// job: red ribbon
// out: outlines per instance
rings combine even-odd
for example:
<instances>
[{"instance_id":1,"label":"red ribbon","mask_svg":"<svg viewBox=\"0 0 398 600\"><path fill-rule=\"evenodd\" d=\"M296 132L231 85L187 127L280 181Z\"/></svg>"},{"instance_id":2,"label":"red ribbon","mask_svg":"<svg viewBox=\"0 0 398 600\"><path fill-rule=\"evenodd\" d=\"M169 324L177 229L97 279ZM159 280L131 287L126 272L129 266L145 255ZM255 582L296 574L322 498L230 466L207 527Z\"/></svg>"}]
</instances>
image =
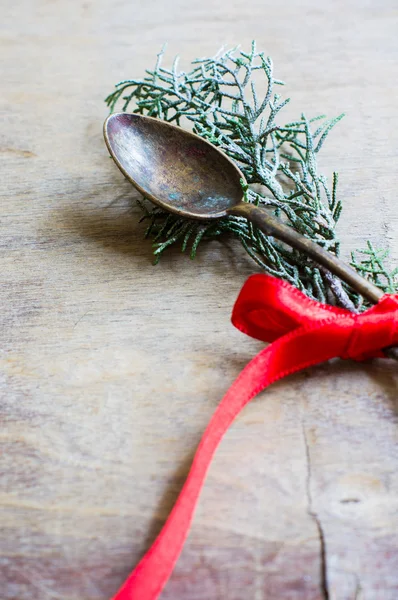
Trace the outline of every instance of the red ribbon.
<instances>
[{"instance_id":1,"label":"red ribbon","mask_svg":"<svg viewBox=\"0 0 398 600\"><path fill-rule=\"evenodd\" d=\"M112 600L155 600L160 594L171 574L183 547L206 474L215 451L223 436L242 408L257 394L267 386L288 375L335 357L363 360L367 358L383 356L382 349L398 342L398 295L386 295L373 307L360 315L313 301L286 282L264 275L253 275L244 285L233 309L232 322L241 331L255 338L272 343L249 362L224 396L205 431L196 453L187 479L175 505L158 537Z\"/></svg>"}]
</instances>

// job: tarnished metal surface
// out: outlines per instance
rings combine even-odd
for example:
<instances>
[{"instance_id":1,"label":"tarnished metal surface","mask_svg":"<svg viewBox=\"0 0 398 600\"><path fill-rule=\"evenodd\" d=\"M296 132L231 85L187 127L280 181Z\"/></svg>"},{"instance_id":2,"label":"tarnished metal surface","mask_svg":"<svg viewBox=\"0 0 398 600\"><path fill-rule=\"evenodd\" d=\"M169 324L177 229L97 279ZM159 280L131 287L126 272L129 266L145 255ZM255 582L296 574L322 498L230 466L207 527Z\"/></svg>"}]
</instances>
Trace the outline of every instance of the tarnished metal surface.
<instances>
[{"instance_id":1,"label":"tarnished metal surface","mask_svg":"<svg viewBox=\"0 0 398 600\"><path fill-rule=\"evenodd\" d=\"M243 176L233 163L212 145L198 136L160 120L127 113L115 113L108 118L104 126L104 136L109 149L117 165L128 179L147 197L168 210L187 217L208 219L225 216L227 209L237 204L242 199L242 189L239 181Z\"/></svg>"}]
</instances>

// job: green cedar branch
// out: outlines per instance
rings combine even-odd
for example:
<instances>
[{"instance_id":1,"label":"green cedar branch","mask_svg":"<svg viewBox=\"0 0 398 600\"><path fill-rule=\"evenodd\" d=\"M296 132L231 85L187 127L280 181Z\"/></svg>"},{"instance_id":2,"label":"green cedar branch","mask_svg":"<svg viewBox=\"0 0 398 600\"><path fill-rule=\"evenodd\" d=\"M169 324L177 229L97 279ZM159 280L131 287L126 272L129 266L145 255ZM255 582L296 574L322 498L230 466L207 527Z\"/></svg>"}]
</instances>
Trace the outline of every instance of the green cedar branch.
<instances>
[{"instance_id":1,"label":"green cedar branch","mask_svg":"<svg viewBox=\"0 0 398 600\"><path fill-rule=\"evenodd\" d=\"M190 121L193 131L221 149L239 166L249 184L243 188L244 200L265 206L300 233L312 239L332 253L339 255L340 243L336 233L336 226L342 211L342 201L337 199L338 174L334 172L331 187L327 178L318 171L317 156L331 130L344 115L329 119L322 115L308 120L304 114L296 121L280 125L277 120L289 99L283 100L274 88L285 84L274 77L272 59L257 51L255 41L249 53L236 49L222 50L213 57L194 60L190 72L178 70L178 56L169 70L162 65L164 49L158 54L156 66L140 79L129 79L116 84L115 89L105 100L112 112L121 101L123 111L133 103L133 112L162 119L181 126ZM169 214L157 208L150 208L140 201L144 219L149 223L145 235L153 237L155 263L169 246L179 243L184 253L190 247L190 256L194 259L200 242L226 234L236 236L252 259L266 272L290 282L312 298L325 302L335 303L350 309L361 310L367 306L363 299L346 285L296 251L269 237L244 219L231 216L215 222L201 223ZM375 249L369 241L361 260L357 259L358 253L353 255L351 264L359 272L387 292L398 291L398 268L390 273L384 263L388 253ZM255 86L260 77L266 89L264 97L260 99Z\"/></svg>"}]
</instances>

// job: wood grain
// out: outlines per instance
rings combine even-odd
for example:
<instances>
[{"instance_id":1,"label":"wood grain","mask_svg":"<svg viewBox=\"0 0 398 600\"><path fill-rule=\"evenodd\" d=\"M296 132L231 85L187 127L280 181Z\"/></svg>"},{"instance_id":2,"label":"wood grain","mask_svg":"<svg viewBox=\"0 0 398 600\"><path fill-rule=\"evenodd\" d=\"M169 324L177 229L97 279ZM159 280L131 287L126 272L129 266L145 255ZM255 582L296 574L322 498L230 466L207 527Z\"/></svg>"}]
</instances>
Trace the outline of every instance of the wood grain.
<instances>
[{"instance_id":1,"label":"wood grain","mask_svg":"<svg viewBox=\"0 0 398 600\"><path fill-rule=\"evenodd\" d=\"M323 150L322 166L328 174L339 169L346 214L339 227L346 254L369 238L390 248L392 265L398 263L397 169L398 127L397 100L398 14L395 0L337 0L329 3L312 0L210 2L101 0L80 2L15 0L2 7L0 47L3 122L0 149L2 184L0 239L2 250L0 389L2 412L2 600L105 600L113 594L159 530L180 489L202 431L224 391L261 345L234 330L229 321L231 308L244 279L257 269L233 240L204 244L195 263L173 250L157 267L152 267L150 241L144 241L132 190L108 158L100 129L107 112L102 100L117 80L144 73L164 41L169 41L168 57L179 52L186 61L215 51L222 43L248 46L252 38L274 58L277 76L290 83L285 93L293 97L286 116L348 113ZM220 446L203 492L190 537L162 600L396 600L398 593L397 369L388 360L361 365L334 361L269 388L246 408Z\"/></svg>"}]
</instances>

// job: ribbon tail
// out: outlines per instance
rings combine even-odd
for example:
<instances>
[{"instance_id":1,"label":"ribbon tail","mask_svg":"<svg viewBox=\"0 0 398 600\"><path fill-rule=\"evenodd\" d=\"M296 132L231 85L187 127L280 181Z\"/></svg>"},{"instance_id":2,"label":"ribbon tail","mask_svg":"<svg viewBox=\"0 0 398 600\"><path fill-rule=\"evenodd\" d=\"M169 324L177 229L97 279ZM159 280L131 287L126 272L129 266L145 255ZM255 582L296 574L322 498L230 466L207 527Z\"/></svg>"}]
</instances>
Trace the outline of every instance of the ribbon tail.
<instances>
[{"instance_id":1,"label":"ribbon tail","mask_svg":"<svg viewBox=\"0 0 398 600\"><path fill-rule=\"evenodd\" d=\"M167 582L184 545L204 481L213 456L222 438L235 418L246 404L264 388L287 375L336 356L336 348L332 346L320 351L319 344L313 344L309 338L320 336L318 331L311 331L301 328L284 336L263 350L249 362L229 389L221 401L204 433L195 455L189 474L175 505L158 537L112 600L156 600Z\"/></svg>"}]
</instances>

